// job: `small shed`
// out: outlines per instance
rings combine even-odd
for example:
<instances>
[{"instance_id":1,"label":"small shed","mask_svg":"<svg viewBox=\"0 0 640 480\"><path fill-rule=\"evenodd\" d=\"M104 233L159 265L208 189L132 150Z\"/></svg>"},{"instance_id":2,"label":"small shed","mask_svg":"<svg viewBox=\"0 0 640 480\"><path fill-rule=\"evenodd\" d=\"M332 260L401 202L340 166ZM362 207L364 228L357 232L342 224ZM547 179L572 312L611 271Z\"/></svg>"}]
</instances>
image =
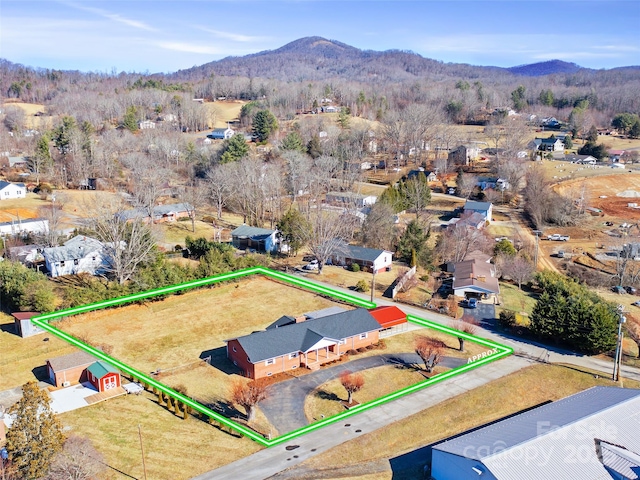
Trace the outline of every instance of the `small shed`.
<instances>
[{"instance_id":1,"label":"small shed","mask_svg":"<svg viewBox=\"0 0 640 480\"><path fill-rule=\"evenodd\" d=\"M83 351L76 351L78 352L47 360L47 370L52 384L57 387L65 387L85 381L88 378L86 372L88 367L96 361L95 357Z\"/></svg>"},{"instance_id":2,"label":"small shed","mask_svg":"<svg viewBox=\"0 0 640 480\"><path fill-rule=\"evenodd\" d=\"M100 392L114 389L121 386L121 379L119 371L104 361L96 361L87 368L87 380Z\"/></svg>"},{"instance_id":3,"label":"small shed","mask_svg":"<svg viewBox=\"0 0 640 480\"><path fill-rule=\"evenodd\" d=\"M30 321L31 318L41 314L38 312L15 312L11 314L14 318L16 333L20 336L24 338L39 334L46 332L35 325Z\"/></svg>"}]
</instances>

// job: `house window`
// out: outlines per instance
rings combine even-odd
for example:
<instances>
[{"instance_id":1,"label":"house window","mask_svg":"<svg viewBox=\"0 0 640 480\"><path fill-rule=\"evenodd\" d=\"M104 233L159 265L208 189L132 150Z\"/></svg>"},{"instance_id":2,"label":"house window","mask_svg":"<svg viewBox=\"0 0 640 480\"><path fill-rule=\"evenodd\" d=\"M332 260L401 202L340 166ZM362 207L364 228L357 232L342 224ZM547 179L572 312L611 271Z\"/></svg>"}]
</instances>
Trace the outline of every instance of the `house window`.
<instances>
[{"instance_id":1,"label":"house window","mask_svg":"<svg viewBox=\"0 0 640 480\"><path fill-rule=\"evenodd\" d=\"M237 352L237 351L236 347L234 347L232 348L233 352Z\"/></svg>"},{"instance_id":2,"label":"house window","mask_svg":"<svg viewBox=\"0 0 640 480\"><path fill-rule=\"evenodd\" d=\"M92 261L96 262L94 261L96 261L96 257L94 255L92 258Z\"/></svg>"},{"instance_id":3,"label":"house window","mask_svg":"<svg viewBox=\"0 0 640 480\"><path fill-rule=\"evenodd\" d=\"M247 357L247 362L251 362L249 357Z\"/></svg>"},{"instance_id":4,"label":"house window","mask_svg":"<svg viewBox=\"0 0 640 480\"><path fill-rule=\"evenodd\" d=\"M74 259L74 265L78 265L79 261L78 259Z\"/></svg>"},{"instance_id":5,"label":"house window","mask_svg":"<svg viewBox=\"0 0 640 480\"><path fill-rule=\"evenodd\" d=\"M275 358L273 358L266 360L265 363L266 366L275 364Z\"/></svg>"},{"instance_id":6,"label":"house window","mask_svg":"<svg viewBox=\"0 0 640 480\"><path fill-rule=\"evenodd\" d=\"M298 357L298 353L296 352L292 353L289 354L289 359L293 359Z\"/></svg>"},{"instance_id":7,"label":"house window","mask_svg":"<svg viewBox=\"0 0 640 480\"><path fill-rule=\"evenodd\" d=\"M364 332L366 333L362 333L359 335L359 339L364 339L368 337L368 332Z\"/></svg>"},{"instance_id":8,"label":"house window","mask_svg":"<svg viewBox=\"0 0 640 480\"><path fill-rule=\"evenodd\" d=\"M65 261L61 261L60 264L61 267L65 266Z\"/></svg>"}]
</instances>

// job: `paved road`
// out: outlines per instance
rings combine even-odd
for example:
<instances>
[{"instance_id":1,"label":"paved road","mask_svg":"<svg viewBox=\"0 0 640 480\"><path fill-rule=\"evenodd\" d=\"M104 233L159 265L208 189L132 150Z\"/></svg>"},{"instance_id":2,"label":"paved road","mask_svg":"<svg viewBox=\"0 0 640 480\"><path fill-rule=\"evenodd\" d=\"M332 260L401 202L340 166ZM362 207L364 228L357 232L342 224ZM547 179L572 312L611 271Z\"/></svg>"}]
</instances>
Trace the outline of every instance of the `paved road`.
<instances>
[{"instance_id":1,"label":"paved road","mask_svg":"<svg viewBox=\"0 0 640 480\"><path fill-rule=\"evenodd\" d=\"M357 359L344 363L324 368L305 375L271 385L268 390L270 396L259 404L260 409L279 433L283 434L304 426L309 423L304 413L304 406L305 398L314 391L317 387L326 382L339 377L340 374L346 370L356 372L386 365L399 363L407 365L420 364L421 360L418 355L411 353L405 354L386 354ZM439 365L449 368L455 368L466 362L462 359L453 357L444 357Z\"/></svg>"},{"instance_id":2,"label":"paved road","mask_svg":"<svg viewBox=\"0 0 640 480\"><path fill-rule=\"evenodd\" d=\"M502 332L480 327L476 335L493 340L513 348L516 355L509 357L447 380L423 390L353 416L348 422L340 422L309 433L287 444L265 449L225 466L198 476L195 480L214 480L236 479L240 473L243 479L263 480L342 443L400 420L455 396L510 374L539 360L555 363L566 363L601 371L605 376L612 372L613 362L593 358L509 336ZM415 307L400 305L404 312L442 324L451 325L451 318ZM622 365L621 377L640 381L640 369ZM307 275L306 279L368 300L367 296L318 281L315 275ZM375 298L377 305L398 305L387 299ZM294 451L285 450L286 445L300 445Z\"/></svg>"}]
</instances>

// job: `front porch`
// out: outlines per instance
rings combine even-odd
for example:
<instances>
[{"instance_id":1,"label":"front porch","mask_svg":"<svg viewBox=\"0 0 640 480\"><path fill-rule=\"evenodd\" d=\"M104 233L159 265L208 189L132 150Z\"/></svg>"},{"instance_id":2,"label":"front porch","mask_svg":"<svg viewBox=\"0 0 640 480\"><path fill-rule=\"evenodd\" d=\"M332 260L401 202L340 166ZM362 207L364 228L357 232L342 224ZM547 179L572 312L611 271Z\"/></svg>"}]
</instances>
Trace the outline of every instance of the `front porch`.
<instances>
[{"instance_id":1,"label":"front porch","mask_svg":"<svg viewBox=\"0 0 640 480\"><path fill-rule=\"evenodd\" d=\"M301 353L301 366L313 370L317 370L321 365L338 360L344 352L340 352L340 347L337 342L327 341L329 340L324 340L318 343L324 343L324 345L317 344L311 349L306 352Z\"/></svg>"}]
</instances>

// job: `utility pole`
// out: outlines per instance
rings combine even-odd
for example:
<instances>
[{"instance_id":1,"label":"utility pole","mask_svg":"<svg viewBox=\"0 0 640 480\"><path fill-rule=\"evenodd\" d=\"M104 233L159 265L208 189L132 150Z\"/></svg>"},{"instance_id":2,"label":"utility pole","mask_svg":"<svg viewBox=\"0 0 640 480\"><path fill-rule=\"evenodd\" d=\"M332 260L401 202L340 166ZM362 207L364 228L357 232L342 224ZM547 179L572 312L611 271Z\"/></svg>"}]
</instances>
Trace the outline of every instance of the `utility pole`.
<instances>
[{"instance_id":1,"label":"utility pole","mask_svg":"<svg viewBox=\"0 0 640 480\"><path fill-rule=\"evenodd\" d=\"M624 315L624 308L622 305L618 305L617 310L619 317L617 342L615 355L614 362L614 367L612 379L614 381L619 381L620 373L620 366L622 355L622 339L623 341L622 325L626 322L626 318Z\"/></svg>"},{"instance_id":2,"label":"utility pole","mask_svg":"<svg viewBox=\"0 0 640 480\"><path fill-rule=\"evenodd\" d=\"M376 273L375 268L376 267L372 266L373 276L372 276L371 295L371 302L372 304L374 299L375 281L375 277Z\"/></svg>"},{"instance_id":3,"label":"utility pole","mask_svg":"<svg viewBox=\"0 0 640 480\"><path fill-rule=\"evenodd\" d=\"M536 246L535 253L534 266L537 270L538 263L539 247L538 248L539 240L539 235L543 232L539 230L534 230L533 233L535 234L536 238Z\"/></svg>"},{"instance_id":4,"label":"utility pole","mask_svg":"<svg viewBox=\"0 0 640 480\"><path fill-rule=\"evenodd\" d=\"M147 480L146 466L145 463L144 452L142 438L141 431L141 427L139 423L138 425L139 437L141 450L142 460L143 469L144 479Z\"/></svg>"}]
</instances>

